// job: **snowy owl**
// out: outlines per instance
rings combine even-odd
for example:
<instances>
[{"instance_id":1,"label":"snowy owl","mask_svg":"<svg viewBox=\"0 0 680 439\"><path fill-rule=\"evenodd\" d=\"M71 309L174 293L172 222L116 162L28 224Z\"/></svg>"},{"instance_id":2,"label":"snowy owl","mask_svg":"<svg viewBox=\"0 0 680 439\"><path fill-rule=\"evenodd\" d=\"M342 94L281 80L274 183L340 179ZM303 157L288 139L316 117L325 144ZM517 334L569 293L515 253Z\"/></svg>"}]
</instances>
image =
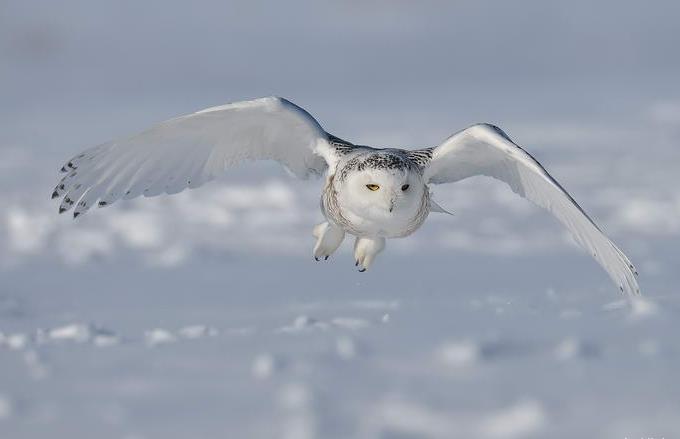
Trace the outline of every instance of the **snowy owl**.
<instances>
[{"instance_id":1,"label":"snowy owl","mask_svg":"<svg viewBox=\"0 0 680 439\"><path fill-rule=\"evenodd\" d=\"M623 252L607 237L556 180L530 155L510 139L501 129L489 124L476 124L452 135L439 146L416 150L381 149L353 144L327 133L307 111L283 98L269 97L210 108L163 122L139 134L93 147L73 157L60 169L65 175L53 191L52 198L63 197L58 212L63 213L75 206L73 216L78 217L94 205L105 207L120 199L176 193L188 188L196 188L219 175L228 167L244 160L276 160L297 177L306 178L311 175L324 175L325 179L320 205L326 221L314 227L313 234L316 239L313 255L316 260L325 260L339 247L347 234L355 236L354 259L359 271L365 271L384 248L386 238L406 237L419 228L431 212L447 212L431 198L429 185L456 182L478 174L504 181L514 192L551 212L572 234L576 242L600 264L623 293L639 294L635 269Z\"/></svg>"}]
</instances>

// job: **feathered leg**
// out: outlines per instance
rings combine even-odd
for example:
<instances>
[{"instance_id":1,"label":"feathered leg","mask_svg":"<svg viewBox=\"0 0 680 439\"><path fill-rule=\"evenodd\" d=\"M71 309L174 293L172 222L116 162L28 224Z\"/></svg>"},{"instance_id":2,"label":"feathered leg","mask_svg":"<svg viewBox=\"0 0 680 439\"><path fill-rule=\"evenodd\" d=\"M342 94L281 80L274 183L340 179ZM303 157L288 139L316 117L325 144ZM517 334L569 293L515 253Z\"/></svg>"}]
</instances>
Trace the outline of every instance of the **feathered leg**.
<instances>
[{"instance_id":1,"label":"feathered leg","mask_svg":"<svg viewBox=\"0 0 680 439\"><path fill-rule=\"evenodd\" d=\"M313 253L314 258L318 261L321 259L327 260L330 255L338 248L344 239L345 235L345 231L337 226L333 225L328 222L324 222L314 227L313 231L313 235L317 240Z\"/></svg>"},{"instance_id":2,"label":"feathered leg","mask_svg":"<svg viewBox=\"0 0 680 439\"><path fill-rule=\"evenodd\" d=\"M367 270L375 258L385 247L385 238L375 238L357 237L354 246L354 253L356 265L361 273Z\"/></svg>"}]
</instances>

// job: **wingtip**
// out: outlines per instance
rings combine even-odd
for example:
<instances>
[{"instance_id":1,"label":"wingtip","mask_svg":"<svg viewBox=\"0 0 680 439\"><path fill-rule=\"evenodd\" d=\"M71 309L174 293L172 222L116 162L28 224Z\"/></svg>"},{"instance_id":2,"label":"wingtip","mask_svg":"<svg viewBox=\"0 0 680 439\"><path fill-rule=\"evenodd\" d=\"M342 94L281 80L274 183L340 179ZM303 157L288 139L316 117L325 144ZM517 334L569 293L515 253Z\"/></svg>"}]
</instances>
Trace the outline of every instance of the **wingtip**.
<instances>
[{"instance_id":1,"label":"wingtip","mask_svg":"<svg viewBox=\"0 0 680 439\"><path fill-rule=\"evenodd\" d=\"M633 288L626 289L624 286L620 285L619 288L621 294L627 297L633 299L631 298L641 297L642 295L640 287L636 284L635 284Z\"/></svg>"},{"instance_id":2,"label":"wingtip","mask_svg":"<svg viewBox=\"0 0 680 439\"><path fill-rule=\"evenodd\" d=\"M74 165L73 161L69 161L68 163L62 166L60 171L63 173L66 173L77 169L77 166Z\"/></svg>"}]
</instances>

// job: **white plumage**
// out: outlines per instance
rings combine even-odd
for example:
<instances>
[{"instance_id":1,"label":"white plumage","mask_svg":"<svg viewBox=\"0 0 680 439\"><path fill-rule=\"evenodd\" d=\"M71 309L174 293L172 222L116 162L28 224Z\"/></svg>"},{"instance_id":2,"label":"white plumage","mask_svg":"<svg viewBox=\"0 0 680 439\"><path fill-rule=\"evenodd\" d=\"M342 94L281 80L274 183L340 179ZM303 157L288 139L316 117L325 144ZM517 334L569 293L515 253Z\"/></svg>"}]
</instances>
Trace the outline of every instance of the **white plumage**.
<instances>
[{"instance_id":1,"label":"white plumage","mask_svg":"<svg viewBox=\"0 0 680 439\"><path fill-rule=\"evenodd\" d=\"M265 98L260 100L231 104L212 108L166 121L135 136L110 142L87 150L70 160L62 170L68 173L55 188L54 197L65 195L59 210L67 211L75 204L75 217L85 212L98 200L101 205L109 205L121 198L130 199L141 195L152 196L164 193L173 194L188 188L195 188L214 178L231 165L247 159L270 159L279 161L298 177L305 178L311 173L321 174L326 169L326 161L315 152L319 140L325 139L325 132L308 113L288 101L277 98Z\"/></svg>"},{"instance_id":2,"label":"white plumage","mask_svg":"<svg viewBox=\"0 0 680 439\"><path fill-rule=\"evenodd\" d=\"M377 254L384 248L386 238L405 236L419 228L430 211L444 211L430 199L428 184L452 183L475 175L484 175L506 182L514 192L551 212L572 234L579 245L592 255L624 293L639 294L635 270L626 256L601 231L572 198L533 157L511 141L505 133L492 125L478 124L456 133L437 147L413 151L357 146L326 133L316 120L303 109L282 98L270 97L211 108L164 122L137 135L91 148L71 159L61 170L66 174L54 189L53 198L61 197L60 214L74 207L74 217L83 214L94 205L107 206L121 199L177 193L187 188L195 188L221 174L228 167L244 160L276 160L299 178L326 174L326 183L322 196L322 210L328 221L315 227L314 234L317 240L313 256L326 259L339 247L346 233L356 235L355 258L361 272L369 267Z\"/></svg>"},{"instance_id":3,"label":"white plumage","mask_svg":"<svg viewBox=\"0 0 680 439\"><path fill-rule=\"evenodd\" d=\"M485 175L504 182L517 194L548 210L570 231L576 242L596 260L619 286L622 291L639 293L635 269L627 257L612 241L607 238L592 220L552 176L530 155L511 141L507 135L497 128L486 124L479 124L451 136L441 145L433 150L432 162L425 172L425 180L432 183L451 183L476 175Z\"/></svg>"}]
</instances>

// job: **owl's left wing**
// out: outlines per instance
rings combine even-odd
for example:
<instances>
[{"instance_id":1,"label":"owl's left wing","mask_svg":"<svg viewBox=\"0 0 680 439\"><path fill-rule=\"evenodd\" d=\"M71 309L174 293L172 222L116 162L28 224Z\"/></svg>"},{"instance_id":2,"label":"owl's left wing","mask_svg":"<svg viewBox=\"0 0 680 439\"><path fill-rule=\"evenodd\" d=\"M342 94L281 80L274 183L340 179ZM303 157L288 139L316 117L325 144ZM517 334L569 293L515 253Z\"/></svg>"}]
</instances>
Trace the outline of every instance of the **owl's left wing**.
<instances>
[{"instance_id":1,"label":"owl's left wing","mask_svg":"<svg viewBox=\"0 0 680 439\"><path fill-rule=\"evenodd\" d=\"M197 187L221 174L228 167L245 160L276 160L299 178L322 173L344 150L354 146L325 132L319 124L307 111L285 99L277 97L269 97L211 108L163 122L139 134L107 143L87 150L69 160L62 169L65 175L53 190L52 198L63 197L59 211L64 212L75 206L74 217L84 213L93 205L106 206L121 198L128 199L142 195L152 196L164 193L170 194Z\"/></svg>"},{"instance_id":2,"label":"owl's left wing","mask_svg":"<svg viewBox=\"0 0 680 439\"><path fill-rule=\"evenodd\" d=\"M570 231L576 242L596 260L619 287L621 291L631 295L639 294L640 290L636 278L637 274L629 259L612 241L608 239L594 222L551 175L543 167L540 163L515 143L499 128L486 124L478 124L454 134L438 147L422 150L422 153L430 155L429 163L424 167L424 175L426 182L435 184L455 182L476 175L488 176L504 182L517 194L548 210Z\"/></svg>"}]
</instances>

